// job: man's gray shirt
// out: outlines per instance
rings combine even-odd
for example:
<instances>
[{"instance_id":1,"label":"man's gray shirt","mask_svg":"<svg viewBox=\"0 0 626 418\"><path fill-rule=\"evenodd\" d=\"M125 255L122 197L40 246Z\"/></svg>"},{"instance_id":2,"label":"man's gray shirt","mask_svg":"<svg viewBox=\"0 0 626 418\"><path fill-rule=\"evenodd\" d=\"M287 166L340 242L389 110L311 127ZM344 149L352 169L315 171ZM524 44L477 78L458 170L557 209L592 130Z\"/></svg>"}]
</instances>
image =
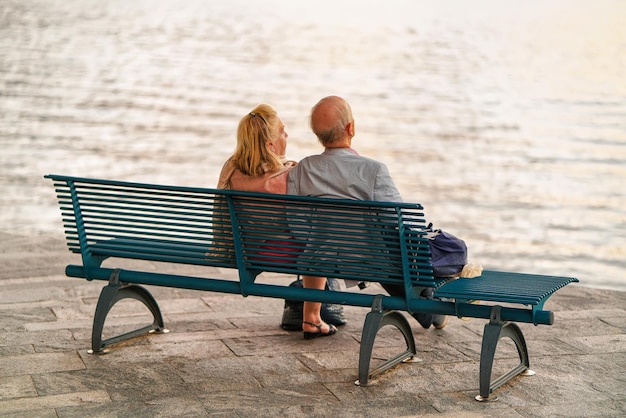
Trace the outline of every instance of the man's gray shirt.
<instances>
[{"instance_id":1,"label":"man's gray shirt","mask_svg":"<svg viewBox=\"0 0 626 418\"><path fill-rule=\"evenodd\" d=\"M388 170L386 165L378 161L358 155L355 151L349 148L333 148L325 150L322 154L310 156L303 159L289 172L287 186L287 194L336 198L342 198L362 200L400 202L402 199Z\"/></svg>"},{"instance_id":2,"label":"man's gray shirt","mask_svg":"<svg viewBox=\"0 0 626 418\"><path fill-rule=\"evenodd\" d=\"M402 202L402 200L385 164L372 159L360 156L353 150L349 148L336 148L325 150L322 154L306 157L288 173L287 194L333 198L341 198L361 200ZM308 244L301 257L306 259L308 254L315 254L324 260L324 254L334 255L329 258L338 262L335 270L342 271L344 264L337 257L337 245L332 237L322 243L318 238L314 245ZM363 263L367 263L367 255L348 254L346 258L353 261L354 257L364 257ZM359 281L353 280L345 280L347 287L355 286ZM311 226L315 226L315 214L311 213ZM335 232L341 231L342 224L338 223ZM375 238L384 240L383 235L376 234ZM302 225L298 225L298 229L302 230Z\"/></svg>"}]
</instances>

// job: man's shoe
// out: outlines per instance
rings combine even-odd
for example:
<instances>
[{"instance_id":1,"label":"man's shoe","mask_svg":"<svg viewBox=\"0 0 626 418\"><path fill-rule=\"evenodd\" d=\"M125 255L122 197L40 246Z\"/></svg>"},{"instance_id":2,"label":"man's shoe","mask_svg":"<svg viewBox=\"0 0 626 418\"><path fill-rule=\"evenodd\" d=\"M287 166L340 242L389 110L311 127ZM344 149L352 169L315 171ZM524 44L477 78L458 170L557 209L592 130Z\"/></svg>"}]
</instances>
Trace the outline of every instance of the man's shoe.
<instances>
[{"instance_id":1,"label":"man's shoe","mask_svg":"<svg viewBox=\"0 0 626 418\"><path fill-rule=\"evenodd\" d=\"M428 313L422 313L418 312L413 314L413 316L424 329L429 329L433 323L435 315ZM432 288L424 288L420 294L420 298L425 299L432 299L434 292Z\"/></svg>"},{"instance_id":2,"label":"man's shoe","mask_svg":"<svg viewBox=\"0 0 626 418\"><path fill-rule=\"evenodd\" d=\"M413 316L424 329L428 329L433 323L433 315L429 313L414 313Z\"/></svg>"},{"instance_id":3,"label":"man's shoe","mask_svg":"<svg viewBox=\"0 0 626 418\"><path fill-rule=\"evenodd\" d=\"M437 329L442 329L444 328L448 325L449 321L449 316L443 315L434 315L433 322L434 327Z\"/></svg>"},{"instance_id":4,"label":"man's shoe","mask_svg":"<svg viewBox=\"0 0 626 418\"><path fill-rule=\"evenodd\" d=\"M432 319L431 324L437 329L442 329L446 327L449 321L449 317L445 315L431 314ZM435 299L434 296L434 288L424 288L420 294L420 297L431 300ZM423 325L425 328L428 328Z\"/></svg>"}]
</instances>

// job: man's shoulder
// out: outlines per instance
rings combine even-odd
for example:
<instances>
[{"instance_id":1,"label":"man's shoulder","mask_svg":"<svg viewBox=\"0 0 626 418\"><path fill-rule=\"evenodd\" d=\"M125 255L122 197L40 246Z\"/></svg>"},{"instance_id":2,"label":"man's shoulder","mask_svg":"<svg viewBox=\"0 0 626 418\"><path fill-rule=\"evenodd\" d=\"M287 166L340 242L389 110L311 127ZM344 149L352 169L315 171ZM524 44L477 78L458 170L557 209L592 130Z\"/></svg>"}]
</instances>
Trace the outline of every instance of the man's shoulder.
<instances>
[{"instance_id":1,"label":"man's shoulder","mask_svg":"<svg viewBox=\"0 0 626 418\"><path fill-rule=\"evenodd\" d=\"M367 167L373 169L375 168L386 167L385 163L369 157L363 156L350 149L330 149L320 154L310 155L300 160L298 164L294 169L299 170L306 170L318 167L324 167L329 168L333 166L353 166Z\"/></svg>"},{"instance_id":2,"label":"man's shoulder","mask_svg":"<svg viewBox=\"0 0 626 418\"><path fill-rule=\"evenodd\" d=\"M356 157L358 157L369 164L383 166L381 165L385 165L385 163L370 157L360 155Z\"/></svg>"},{"instance_id":3,"label":"man's shoulder","mask_svg":"<svg viewBox=\"0 0 626 418\"><path fill-rule=\"evenodd\" d=\"M344 162L348 164L352 164L355 166L364 168L369 171L376 172L386 168L386 164L380 161L370 157L359 155L351 155L353 156L348 156Z\"/></svg>"},{"instance_id":4,"label":"man's shoulder","mask_svg":"<svg viewBox=\"0 0 626 418\"><path fill-rule=\"evenodd\" d=\"M308 158L327 158L345 161L351 161L357 163L363 164L380 165L384 165L384 163L375 159L361 155L353 149L348 149L343 148L339 149L334 149L328 150L321 154L307 157Z\"/></svg>"}]
</instances>

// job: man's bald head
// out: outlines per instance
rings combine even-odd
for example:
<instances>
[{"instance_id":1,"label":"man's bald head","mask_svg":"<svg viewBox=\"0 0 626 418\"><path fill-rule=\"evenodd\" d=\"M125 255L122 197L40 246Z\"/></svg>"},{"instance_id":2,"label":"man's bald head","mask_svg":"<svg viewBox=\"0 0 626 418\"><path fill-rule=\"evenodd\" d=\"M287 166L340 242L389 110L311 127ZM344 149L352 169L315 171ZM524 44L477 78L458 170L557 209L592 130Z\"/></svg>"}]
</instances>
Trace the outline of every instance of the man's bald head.
<instances>
[{"instance_id":1,"label":"man's bald head","mask_svg":"<svg viewBox=\"0 0 626 418\"><path fill-rule=\"evenodd\" d=\"M354 121L351 109L348 103L343 98L336 96L329 96L322 99L312 108L310 120L310 126L314 133L318 138L321 144L327 147L350 145L351 138L354 136Z\"/></svg>"}]
</instances>

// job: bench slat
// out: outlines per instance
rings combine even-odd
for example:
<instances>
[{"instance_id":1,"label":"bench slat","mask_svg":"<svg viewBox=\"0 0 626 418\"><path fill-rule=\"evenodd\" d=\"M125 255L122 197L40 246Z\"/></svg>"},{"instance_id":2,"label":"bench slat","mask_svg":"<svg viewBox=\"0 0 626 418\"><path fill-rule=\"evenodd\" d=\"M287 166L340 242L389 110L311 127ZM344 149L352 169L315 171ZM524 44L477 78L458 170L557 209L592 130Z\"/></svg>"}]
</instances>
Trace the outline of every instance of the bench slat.
<instances>
[{"instance_id":1,"label":"bench slat","mask_svg":"<svg viewBox=\"0 0 626 418\"><path fill-rule=\"evenodd\" d=\"M437 289L435 296L444 298L478 300L529 305L539 305L560 288L570 283L579 281L575 278L529 274L484 270L480 278L462 278L452 281Z\"/></svg>"}]
</instances>

